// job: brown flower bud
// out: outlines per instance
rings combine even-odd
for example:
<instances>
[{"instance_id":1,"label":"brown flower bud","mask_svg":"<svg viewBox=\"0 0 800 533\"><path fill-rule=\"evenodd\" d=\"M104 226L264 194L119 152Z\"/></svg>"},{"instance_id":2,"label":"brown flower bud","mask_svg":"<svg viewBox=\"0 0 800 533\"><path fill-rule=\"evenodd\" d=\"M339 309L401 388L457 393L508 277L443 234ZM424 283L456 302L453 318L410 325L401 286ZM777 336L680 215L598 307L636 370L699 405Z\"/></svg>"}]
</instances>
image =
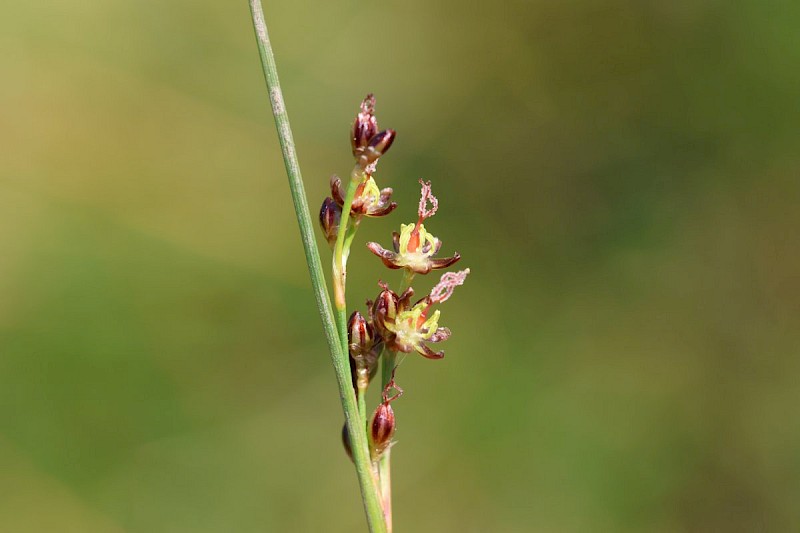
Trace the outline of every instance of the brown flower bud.
<instances>
[{"instance_id":1,"label":"brown flower bud","mask_svg":"<svg viewBox=\"0 0 800 533\"><path fill-rule=\"evenodd\" d=\"M358 391L366 389L370 381L377 371L378 358L383 348L382 338L376 337L373 326L358 311L354 311L351 315L348 322L348 333L351 368L354 378L354 385Z\"/></svg>"},{"instance_id":2,"label":"brown flower bud","mask_svg":"<svg viewBox=\"0 0 800 533\"><path fill-rule=\"evenodd\" d=\"M377 121L374 115L375 98L372 94L368 94L361 105L361 111L356 117L353 124L351 134L351 143L354 157L359 158L371 140L378 132L378 128Z\"/></svg>"},{"instance_id":3,"label":"brown flower bud","mask_svg":"<svg viewBox=\"0 0 800 533\"><path fill-rule=\"evenodd\" d=\"M388 401L384 401L378 407L374 413L370 425L370 447L373 460L377 460L381 455L390 445L396 428L395 415Z\"/></svg>"},{"instance_id":4,"label":"brown flower bud","mask_svg":"<svg viewBox=\"0 0 800 533\"><path fill-rule=\"evenodd\" d=\"M326 197L322 204L319 215L320 225L325 236L330 245L333 246L336 241L341 217L342 209L332 198Z\"/></svg>"},{"instance_id":5,"label":"brown flower bud","mask_svg":"<svg viewBox=\"0 0 800 533\"><path fill-rule=\"evenodd\" d=\"M354 311L351 315L348 322L348 334L350 354L355 358L361 357L366 354L371 350L373 343L373 330L371 326L359 311Z\"/></svg>"}]
</instances>

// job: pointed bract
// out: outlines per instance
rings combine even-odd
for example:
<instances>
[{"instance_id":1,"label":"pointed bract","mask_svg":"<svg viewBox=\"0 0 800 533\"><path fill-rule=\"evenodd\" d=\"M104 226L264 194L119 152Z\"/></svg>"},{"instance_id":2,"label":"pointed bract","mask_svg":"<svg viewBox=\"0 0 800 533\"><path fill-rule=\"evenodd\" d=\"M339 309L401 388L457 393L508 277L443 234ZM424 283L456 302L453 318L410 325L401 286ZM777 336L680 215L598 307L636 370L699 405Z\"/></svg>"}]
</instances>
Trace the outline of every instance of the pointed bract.
<instances>
[{"instance_id":1,"label":"pointed bract","mask_svg":"<svg viewBox=\"0 0 800 533\"><path fill-rule=\"evenodd\" d=\"M365 167L377 161L383 155L387 152L393 143L396 137L396 130L389 129L379 132L370 139L369 143L361 155L358 160L361 166Z\"/></svg>"}]
</instances>

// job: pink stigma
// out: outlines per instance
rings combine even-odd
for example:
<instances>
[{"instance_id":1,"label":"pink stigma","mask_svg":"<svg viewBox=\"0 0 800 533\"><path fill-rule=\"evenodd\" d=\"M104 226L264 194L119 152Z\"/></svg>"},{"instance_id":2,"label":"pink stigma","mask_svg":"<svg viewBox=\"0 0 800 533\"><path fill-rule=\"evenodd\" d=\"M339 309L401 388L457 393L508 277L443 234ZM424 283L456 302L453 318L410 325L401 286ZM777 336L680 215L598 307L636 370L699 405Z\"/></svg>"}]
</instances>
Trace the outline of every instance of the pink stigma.
<instances>
[{"instance_id":1,"label":"pink stigma","mask_svg":"<svg viewBox=\"0 0 800 533\"><path fill-rule=\"evenodd\" d=\"M432 217L436 212L438 208L438 199L432 194L430 181L426 182L420 179L419 182L422 186L421 195L418 211L419 219L418 225L423 220ZM430 210L425 210L429 201L431 205Z\"/></svg>"},{"instance_id":2,"label":"pink stigma","mask_svg":"<svg viewBox=\"0 0 800 533\"><path fill-rule=\"evenodd\" d=\"M440 281L431 291L429 297L432 303L440 303L445 301L451 297L454 291L455 287L462 285L465 281L466 277L470 273L470 269L466 269L458 272L448 272L442 275Z\"/></svg>"}]
</instances>

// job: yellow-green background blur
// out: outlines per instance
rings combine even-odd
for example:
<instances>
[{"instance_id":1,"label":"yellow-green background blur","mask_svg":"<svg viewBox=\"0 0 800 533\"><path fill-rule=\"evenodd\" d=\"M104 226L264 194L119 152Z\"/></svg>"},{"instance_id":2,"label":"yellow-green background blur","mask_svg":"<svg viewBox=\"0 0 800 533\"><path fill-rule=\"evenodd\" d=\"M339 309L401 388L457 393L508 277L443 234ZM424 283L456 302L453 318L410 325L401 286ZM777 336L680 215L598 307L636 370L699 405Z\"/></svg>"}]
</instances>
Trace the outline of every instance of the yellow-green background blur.
<instances>
[{"instance_id":1,"label":"yellow-green background blur","mask_svg":"<svg viewBox=\"0 0 800 533\"><path fill-rule=\"evenodd\" d=\"M408 356L397 377L407 394L395 404L398 421L393 467L397 532L796 531L800 528L800 134L800 8L796 1L654 1L350 2L264 2L313 214L327 193L328 176L352 168L347 129L364 93L376 92L380 125L397 129L399 137L376 174L380 185L393 187L400 206L391 216L363 223L358 239L390 243L390 231L415 219L419 177L431 179L441 207L427 227L444 242L443 255L458 250L473 274L442 309L442 323L454 331L442 362ZM355 476L339 444L342 413L308 278L245 1L8 1L0 11L0 529L7 532L347 532L365 529ZM354 305L376 294L378 278L400 282L359 244L351 256L349 301ZM415 284L423 294L436 281L432 275Z\"/></svg>"}]
</instances>

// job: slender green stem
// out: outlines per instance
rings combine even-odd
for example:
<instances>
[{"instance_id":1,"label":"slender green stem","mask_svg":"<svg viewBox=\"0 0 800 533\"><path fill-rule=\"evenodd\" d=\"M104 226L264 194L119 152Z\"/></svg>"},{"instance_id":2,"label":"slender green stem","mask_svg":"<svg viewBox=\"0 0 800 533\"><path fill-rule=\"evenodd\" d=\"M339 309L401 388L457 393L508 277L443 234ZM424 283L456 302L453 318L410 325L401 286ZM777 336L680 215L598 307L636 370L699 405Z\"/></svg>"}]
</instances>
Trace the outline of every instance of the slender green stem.
<instances>
[{"instance_id":1,"label":"slender green stem","mask_svg":"<svg viewBox=\"0 0 800 533\"><path fill-rule=\"evenodd\" d=\"M357 401L358 405L359 413L362 418L365 422L365 432L366 430L366 424L369 424L369 419L367 418L366 395L367 388L359 388Z\"/></svg>"},{"instance_id":2,"label":"slender green stem","mask_svg":"<svg viewBox=\"0 0 800 533\"><path fill-rule=\"evenodd\" d=\"M350 210L363 173L357 175L355 171L348 184L342 208L342 214L335 244L333 258L333 268L334 302L337 310L346 310L346 299L345 295L346 281L346 259L349 254L349 249L345 251L345 241L352 242L353 235L350 235L348 240L348 226L350 219ZM343 342L346 344L346 338Z\"/></svg>"},{"instance_id":3,"label":"slender green stem","mask_svg":"<svg viewBox=\"0 0 800 533\"><path fill-rule=\"evenodd\" d=\"M355 228L355 224L349 227L350 211L358 186L360 182L358 178L364 174L358 174L354 171L346 192L342 209L342 214L334 248L332 268L332 274L334 289L334 302L336 314L337 325L342 345L348 350L346 295L346 274L347 258L349 254L349 245L352 241L354 234L350 228Z\"/></svg>"},{"instance_id":4,"label":"slender green stem","mask_svg":"<svg viewBox=\"0 0 800 533\"><path fill-rule=\"evenodd\" d=\"M386 525L381 506L380 497L371 466L363 418L359 415L351 379L346 342L341 342L341 337L332 319L333 314L314 234L312 220L309 210L287 112L279 82L275 61L260 0L249 0L252 18L263 71L269 92L271 104L301 235L318 309L323 325L337 379L340 397L348 429L363 502L370 530L374 533L386 533Z\"/></svg>"},{"instance_id":5,"label":"slender green stem","mask_svg":"<svg viewBox=\"0 0 800 533\"><path fill-rule=\"evenodd\" d=\"M393 528L392 511L392 494L391 471L391 464L390 460L391 446L382 453L379 463L379 476L383 510L386 522L387 532L391 533Z\"/></svg>"},{"instance_id":6,"label":"slender green stem","mask_svg":"<svg viewBox=\"0 0 800 533\"><path fill-rule=\"evenodd\" d=\"M400 288L397 294L402 294L405 290L409 288L415 276L415 271L408 269L404 269L404 272Z\"/></svg>"},{"instance_id":7,"label":"slender green stem","mask_svg":"<svg viewBox=\"0 0 800 533\"><path fill-rule=\"evenodd\" d=\"M387 527L387 531L391 533L392 529L392 502L391 479L391 446L382 453L378 463L381 498L382 496L382 505ZM392 374L395 367L397 352L386 350L381 359L381 366L382 388L383 390L392 378Z\"/></svg>"},{"instance_id":8,"label":"slender green stem","mask_svg":"<svg viewBox=\"0 0 800 533\"><path fill-rule=\"evenodd\" d=\"M352 224L348 224L343 247L343 261L346 266L348 259L352 243L357 232L360 220L354 219Z\"/></svg>"},{"instance_id":9,"label":"slender green stem","mask_svg":"<svg viewBox=\"0 0 800 533\"><path fill-rule=\"evenodd\" d=\"M382 390L384 389L392 378L392 373L395 367L396 363L397 352L393 351L387 350L383 353L382 362L381 374L382 380Z\"/></svg>"}]
</instances>

